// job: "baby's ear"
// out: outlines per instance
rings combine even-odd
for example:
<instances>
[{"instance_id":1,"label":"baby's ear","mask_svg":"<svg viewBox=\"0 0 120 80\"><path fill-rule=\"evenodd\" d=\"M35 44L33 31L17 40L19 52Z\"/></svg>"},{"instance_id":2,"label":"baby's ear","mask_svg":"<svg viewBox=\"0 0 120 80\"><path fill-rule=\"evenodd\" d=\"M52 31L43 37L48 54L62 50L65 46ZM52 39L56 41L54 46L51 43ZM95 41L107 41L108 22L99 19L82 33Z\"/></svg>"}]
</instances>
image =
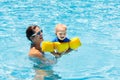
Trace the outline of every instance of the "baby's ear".
<instances>
[{"instance_id":1,"label":"baby's ear","mask_svg":"<svg viewBox=\"0 0 120 80\"><path fill-rule=\"evenodd\" d=\"M56 36L57 34L57 32L55 31Z\"/></svg>"}]
</instances>

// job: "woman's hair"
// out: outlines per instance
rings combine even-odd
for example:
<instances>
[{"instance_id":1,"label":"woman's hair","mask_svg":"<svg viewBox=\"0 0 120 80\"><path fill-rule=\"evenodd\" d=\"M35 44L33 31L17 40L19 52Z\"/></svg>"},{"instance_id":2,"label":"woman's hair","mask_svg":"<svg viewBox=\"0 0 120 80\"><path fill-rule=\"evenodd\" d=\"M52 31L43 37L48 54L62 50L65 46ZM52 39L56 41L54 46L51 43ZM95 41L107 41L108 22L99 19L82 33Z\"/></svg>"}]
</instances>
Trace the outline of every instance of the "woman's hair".
<instances>
[{"instance_id":1,"label":"woman's hair","mask_svg":"<svg viewBox=\"0 0 120 80\"><path fill-rule=\"evenodd\" d=\"M36 27L40 27L37 25L31 25L29 26L28 27L26 31L26 37L29 38L27 39L31 41L30 37L36 32L34 31Z\"/></svg>"}]
</instances>

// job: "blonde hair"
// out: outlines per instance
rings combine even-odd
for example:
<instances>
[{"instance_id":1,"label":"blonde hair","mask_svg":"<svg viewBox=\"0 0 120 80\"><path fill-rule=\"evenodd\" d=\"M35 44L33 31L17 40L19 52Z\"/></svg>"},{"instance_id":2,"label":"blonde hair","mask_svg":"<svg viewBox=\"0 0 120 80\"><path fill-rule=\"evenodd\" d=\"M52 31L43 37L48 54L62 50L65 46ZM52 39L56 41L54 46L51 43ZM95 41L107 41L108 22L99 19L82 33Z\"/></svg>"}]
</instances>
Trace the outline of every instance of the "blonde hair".
<instances>
[{"instance_id":1,"label":"blonde hair","mask_svg":"<svg viewBox=\"0 0 120 80\"><path fill-rule=\"evenodd\" d=\"M63 24L57 24L55 27L55 32L59 31L58 30L58 29L63 28L66 30L67 30L67 26Z\"/></svg>"}]
</instances>

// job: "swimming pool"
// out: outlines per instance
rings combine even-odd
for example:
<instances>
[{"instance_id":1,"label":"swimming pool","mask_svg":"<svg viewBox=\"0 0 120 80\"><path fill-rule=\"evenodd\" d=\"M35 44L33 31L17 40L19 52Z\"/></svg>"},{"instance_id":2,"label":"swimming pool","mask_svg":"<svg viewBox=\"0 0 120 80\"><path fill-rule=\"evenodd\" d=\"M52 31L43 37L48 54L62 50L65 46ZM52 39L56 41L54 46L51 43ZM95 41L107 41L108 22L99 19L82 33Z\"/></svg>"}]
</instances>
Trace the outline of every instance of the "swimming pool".
<instances>
[{"instance_id":1,"label":"swimming pool","mask_svg":"<svg viewBox=\"0 0 120 80\"><path fill-rule=\"evenodd\" d=\"M77 51L74 51L69 54L63 56L59 59L57 63L52 65L52 68L48 69L53 72L52 76L46 78L46 80L58 80L56 79L63 80L120 80L120 63L119 65L120 57L120 5L120 1L118 0L65 0L67 1L61 0L18 0L20 1L12 0L0 0L0 42L1 46L0 51L0 80L31 80L35 77L35 72L33 68L33 64L28 58L28 54L30 42L26 39L25 32L26 28L31 24L37 24L43 28L44 32L44 39L46 40L50 40L55 37L54 32L54 26L58 23L62 23L67 25L68 29L67 36L70 38L77 36L81 39L82 45Z\"/></svg>"}]
</instances>

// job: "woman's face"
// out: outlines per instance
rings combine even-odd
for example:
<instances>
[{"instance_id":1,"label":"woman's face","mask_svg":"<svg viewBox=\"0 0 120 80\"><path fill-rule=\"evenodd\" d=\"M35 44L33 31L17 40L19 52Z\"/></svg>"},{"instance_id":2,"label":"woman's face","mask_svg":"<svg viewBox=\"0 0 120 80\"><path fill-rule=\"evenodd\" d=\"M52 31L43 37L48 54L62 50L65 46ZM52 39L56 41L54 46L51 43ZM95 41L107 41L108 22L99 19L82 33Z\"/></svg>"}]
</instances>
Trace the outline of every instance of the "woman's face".
<instances>
[{"instance_id":1,"label":"woman's face","mask_svg":"<svg viewBox=\"0 0 120 80\"><path fill-rule=\"evenodd\" d=\"M42 30L38 27L37 26L34 30L35 32L31 37L32 41L35 43L37 43L43 41Z\"/></svg>"}]
</instances>

